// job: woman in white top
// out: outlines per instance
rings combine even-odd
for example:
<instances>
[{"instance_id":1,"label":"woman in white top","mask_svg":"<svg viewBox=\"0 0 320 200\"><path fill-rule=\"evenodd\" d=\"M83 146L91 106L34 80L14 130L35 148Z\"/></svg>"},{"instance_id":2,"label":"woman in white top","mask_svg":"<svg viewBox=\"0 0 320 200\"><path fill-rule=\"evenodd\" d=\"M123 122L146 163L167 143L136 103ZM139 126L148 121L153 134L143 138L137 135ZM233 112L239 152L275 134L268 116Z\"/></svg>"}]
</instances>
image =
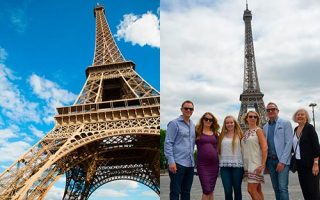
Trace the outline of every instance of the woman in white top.
<instances>
[{"instance_id":1,"label":"woman in white top","mask_svg":"<svg viewBox=\"0 0 320 200\"><path fill-rule=\"evenodd\" d=\"M243 134L239 125L235 118L232 116L227 116L224 120L222 131L219 137L218 148L218 152L220 157L219 160L220 172L225 194L225 200L233 200L233 191L234 193L234 200L242 200L241 185L244 171L243 168L243 163L240 142L243 136Z\"/></svg>"}]
</instances>

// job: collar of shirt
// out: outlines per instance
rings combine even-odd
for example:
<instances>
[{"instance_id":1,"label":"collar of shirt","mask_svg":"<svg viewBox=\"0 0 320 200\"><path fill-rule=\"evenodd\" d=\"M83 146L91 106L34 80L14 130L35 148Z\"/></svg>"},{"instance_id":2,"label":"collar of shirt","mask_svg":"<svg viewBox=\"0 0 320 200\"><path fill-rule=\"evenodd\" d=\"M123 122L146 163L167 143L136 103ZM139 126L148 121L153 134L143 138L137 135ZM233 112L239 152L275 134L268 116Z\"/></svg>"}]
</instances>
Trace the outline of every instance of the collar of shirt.
<instances>
[{"instance_id":1,"label":"collar of shirt","mask_svg":"<svg viewBox=\"0 0 320 200\"><path fill-rule=\"evenodd\" d=\"M269 125L273 125L276 124L276 123L278 119L278 116L276 119L271 121L270 119L268 122Z\"/></svg>"},{"instance_id":2,"label":"collar of shirt","mask_svg":"<svg viewBox=\"0 0 320 200\"><path fill-rule=\"evenodd\" d=\"M183 115L180 115L178 119L180 121L184 121ZM189 121L190 124L192 122L190 118Z\"/></svg>"}]
</instances>

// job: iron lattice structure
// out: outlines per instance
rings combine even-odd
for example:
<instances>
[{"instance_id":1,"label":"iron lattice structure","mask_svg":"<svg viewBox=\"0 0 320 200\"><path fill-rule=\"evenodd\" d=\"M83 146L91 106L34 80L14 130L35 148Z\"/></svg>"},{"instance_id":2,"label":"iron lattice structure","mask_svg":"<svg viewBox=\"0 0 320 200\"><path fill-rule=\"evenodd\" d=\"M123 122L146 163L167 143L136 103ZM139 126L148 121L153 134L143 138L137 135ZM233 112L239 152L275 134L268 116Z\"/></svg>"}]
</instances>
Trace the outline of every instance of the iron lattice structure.
<instances>
[{"instance_id":1,"label":"iron lattice structure","mask_svg":"<svg viewBox=\"0 0 320 200\"><path fill-rule=\"evenodd\" d=\"M87 80L74 105L56 108L58 113L55 117L55 126L49 133L31 148L13 164L0 175L0 200L14 199L25 200L43 199L54 183L61 175L66 174L66 185L63 199L88 199L91 194L103 184L116 180L133 180L144 184L159 194L160 190L160 164L159 160L160 118L160 94L134 71L135 64L129 61L125 61L113 38L105 17L104 8L98 5L94 10L96 21L96 28L95 51L93 65L86 69Z\"/></svg>"},{"instance_id":2,"label":"iron lattice structure","mask_svg":"<svg viewBox=\"0 0 320 200\"><path fill-rule=\"evenodd\" d=\"M247 113L248 110L255 110L260 115L261 119L261 127L267 122L265 105L263 99L264 94L260 90L256 66L253 41L252 30L251 24L252 16L251 12L248 8L248 4L246 4L246 9L243 15L243 19L245 23L245 40L244 63L244 74L243 91L240 97L241 105L238 117L238 121L242 129L245 130L247 129L246 124L242 121L243 116Z\"/></svg>"}]
</instances>

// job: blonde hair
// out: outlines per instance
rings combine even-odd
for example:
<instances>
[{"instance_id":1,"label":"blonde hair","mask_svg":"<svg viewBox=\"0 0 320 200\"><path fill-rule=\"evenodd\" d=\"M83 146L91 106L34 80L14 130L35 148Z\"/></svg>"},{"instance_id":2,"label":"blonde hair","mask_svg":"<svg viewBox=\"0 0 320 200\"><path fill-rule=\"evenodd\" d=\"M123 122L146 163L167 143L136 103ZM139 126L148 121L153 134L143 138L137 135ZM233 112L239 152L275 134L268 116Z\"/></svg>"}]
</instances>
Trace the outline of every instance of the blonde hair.
<instances>
[{"instance_id":1,"label":"blonde hair","mask_svg":"<svg viewBox=\"0 0 320 200\"><path fill-rule=\"evenodd\" d=\"M201 134L202 136L203 130L203 120L206 115L210 115L212 117L213 121L210 127L210 128L213 132L216 137L218 137L219 133L218 132L220 126L219 126L217 118L210 112L205 112L207 113L204 113L197 124L195 128L196 134L196 140L200 139Z\"/></svg>"},{"instance_id":2,"label":"blonde hair","mask_svg":"<svg viewBox=\"0 0 320 200\"><path fill-rule=\"evenodd\" d=\"M237 137L239 138L239 142L243 137L243 133L241 129L239 124L235 118L235 117L229 115L225 117L222 128L221 132L219 136L218 145L218 154L221 154L221 147L222 141L224 137L228 130L227 131L226 124L226 120L230 118L233 120L234 124L234 134L232 140L232 152L234 153L236 146L237 141Z\"/></svg>"},{"instance_id":3,"label":"blonde hair","mask_svg":"<svg viewBox=\"0 0 320 200\"><path fill-rule=\"evenodd\" d=\"M292 116L293 121L297 123L296 118L296 114L297 116L298 112L303 111L305 113L306 117L307 123L310 123L310 117L307 110L303 108L301 108L297 110L293 115L293 118Z\"/></svg>"},{"instance_id":4,"label":"blonde hair","mask_svg":"<svg viewBox=\"0 0 320 200\"><path fill-rule=\"evenodd\" d=\"M256 114L258 118L257 119L256 125L259 126L260 122L260 115L255 111L251 111L253 110L249 111L243 116L243 119L242 119L244 123L248 125L247 119L249 114L252 113Z\"/></svg>"}]
</instances>

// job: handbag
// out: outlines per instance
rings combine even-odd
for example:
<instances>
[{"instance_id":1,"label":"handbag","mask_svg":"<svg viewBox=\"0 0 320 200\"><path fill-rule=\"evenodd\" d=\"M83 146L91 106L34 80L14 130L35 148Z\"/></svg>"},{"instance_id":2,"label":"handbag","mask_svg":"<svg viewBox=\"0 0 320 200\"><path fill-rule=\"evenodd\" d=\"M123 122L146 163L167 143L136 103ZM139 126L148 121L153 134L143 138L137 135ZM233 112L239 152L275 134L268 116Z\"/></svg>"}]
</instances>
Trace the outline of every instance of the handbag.
<instances>
[{"instance_id":1,"label":"handbag","mask_svg":"<svg viewBox=\"0 0 320 200\"><path fill-rule=\"evenodd\" d=\"M290 165L289 168L291 172L295 173L297 170L297 160L295 156L297 147L298 147L300 141L300 137L302 136L300 136L298 141L294 152L292 156L290 161Z\"/></svg>"},{"instance_id":2,"label":"handbag","mask_svg":"<svg viewBox=\"0 0 320 200\"><path fill-rule=\"evenodd\" d=\"M294 154L291 158L290 163L290 164L289 168L291 172L295 173L297 170L297 164L296 159Z\"/></svg>"}]
</instances>

